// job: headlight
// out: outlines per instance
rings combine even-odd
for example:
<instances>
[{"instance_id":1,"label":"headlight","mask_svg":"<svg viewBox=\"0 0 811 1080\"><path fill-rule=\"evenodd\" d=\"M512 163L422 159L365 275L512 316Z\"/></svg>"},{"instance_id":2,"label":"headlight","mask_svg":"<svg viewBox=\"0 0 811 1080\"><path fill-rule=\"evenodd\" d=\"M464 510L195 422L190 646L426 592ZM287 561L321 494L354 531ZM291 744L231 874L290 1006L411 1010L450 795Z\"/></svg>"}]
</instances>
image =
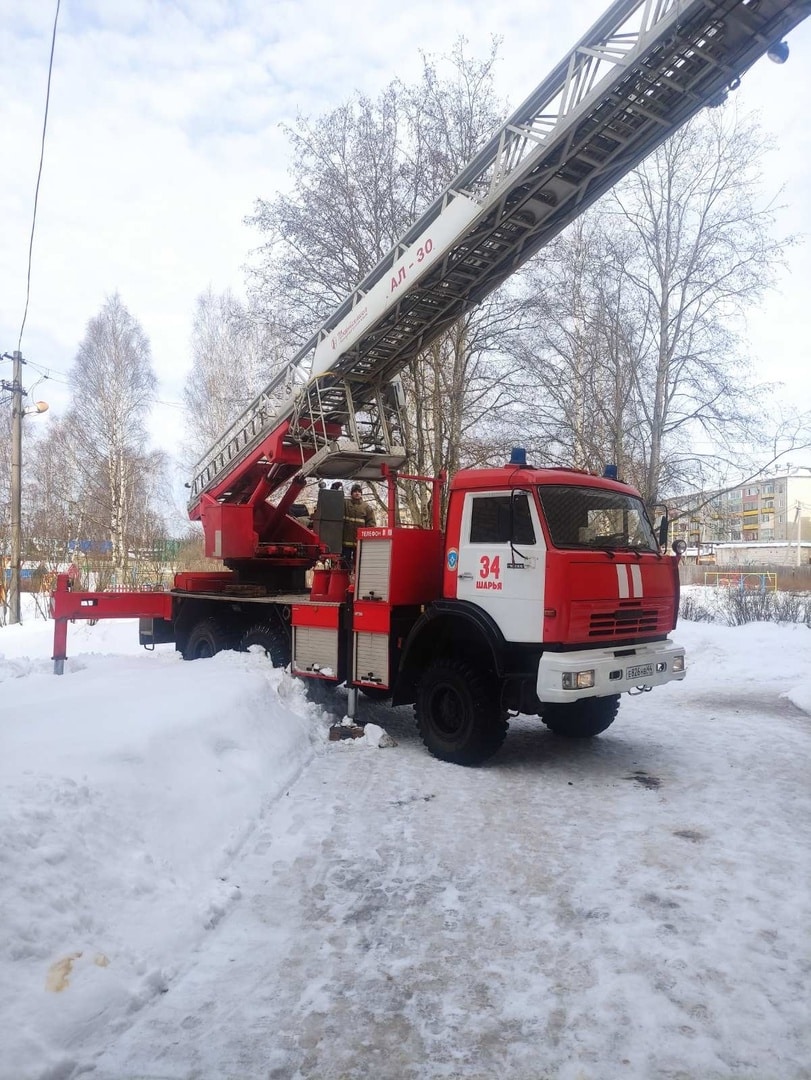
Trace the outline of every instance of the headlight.
<instances>
[{"instance_id":1,"label":"headlight","mask_svg":"<svg viewBox=\"0 0 811 1080\"><path fill-rule=\"evenodd\" d=\"M567 672L562 674L562 688L568 690L590 688L595 685L595 671L593 669L577 672Z\"/></svg>"},{"instance_id":2,"label":"headlight","mask_svg":"<svg viewBox=\"0 0 811 1080\"><path fill-rule=\"evenodd\" d=\"M685 659L684 655L676 655L672 661L672 672L683 672L685 669Z\"/></svg>"}]
</instances>

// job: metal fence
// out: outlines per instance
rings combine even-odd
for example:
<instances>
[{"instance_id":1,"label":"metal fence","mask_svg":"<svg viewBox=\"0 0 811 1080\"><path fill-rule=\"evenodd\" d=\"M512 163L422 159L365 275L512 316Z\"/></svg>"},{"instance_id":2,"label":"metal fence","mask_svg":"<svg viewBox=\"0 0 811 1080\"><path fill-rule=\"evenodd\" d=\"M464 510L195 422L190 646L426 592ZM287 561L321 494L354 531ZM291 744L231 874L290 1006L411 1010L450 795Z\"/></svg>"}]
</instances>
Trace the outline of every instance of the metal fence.
<instances>
[{"instance_id":1,"label":"metal fence","mask_svg":"<svg viewBox=\"0 0 811 1080\"><path fill-rule=\"evenodd\" d=\"M770 591L778 591L778 578L775 572L742 572L704 571L704 584L709 586L722 587L742 591L753 591L763 593Z\"/></svg>"},{"instance_id":2,"label":"metal fence","mask_svg":"<svg viewBox=\"0 0 811 1080\"><path fill-rule=\"evenodd\" d=\"M689 564L683 561L679 568L681 585L700 585L741 588L741 577L744 582L743 588L749 591L761 589L761 578L766 577L766 591L776 590L783 592L811 592L811 566L801 566L751 565L724 567ZM754 585L746 584L754 581Z\"/></svg>"}]
</instances>

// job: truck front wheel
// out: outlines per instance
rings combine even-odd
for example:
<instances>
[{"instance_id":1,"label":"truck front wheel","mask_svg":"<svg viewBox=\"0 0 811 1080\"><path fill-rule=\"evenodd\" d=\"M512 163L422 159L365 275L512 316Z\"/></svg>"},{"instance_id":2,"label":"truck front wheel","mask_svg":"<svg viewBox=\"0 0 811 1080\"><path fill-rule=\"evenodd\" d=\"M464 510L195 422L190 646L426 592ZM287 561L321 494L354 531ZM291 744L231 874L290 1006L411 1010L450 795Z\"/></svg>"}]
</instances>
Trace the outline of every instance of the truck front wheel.
<instances>
[{"instance_id":1,"label":"truck front wheel","mask_svg":"<svg viewBox=\"0 0 811 1080\"><path fill-rule=\"evenodd\" d=\"M477 765L487 760L501 747L509 725L501 708L495 684L466 661L451 659L438 659L427 668L418 685L415 706L417 726L424 743L431 753L441 760L463 765Z\"/></svg>"},{"instance_id":2,"label":"truck front wheel","mask_svg":"<svg viewBox=\"0 0 811 1080\"><path fill-rule=\"evenodd\" d=\"M542 718L547 727L556 734L571 738L589 738L606 730L613 722L618 712L620 700L618 695L603 697L588 698L564 704L547 704L543 706Z\"/></svg>"}]
</instances>

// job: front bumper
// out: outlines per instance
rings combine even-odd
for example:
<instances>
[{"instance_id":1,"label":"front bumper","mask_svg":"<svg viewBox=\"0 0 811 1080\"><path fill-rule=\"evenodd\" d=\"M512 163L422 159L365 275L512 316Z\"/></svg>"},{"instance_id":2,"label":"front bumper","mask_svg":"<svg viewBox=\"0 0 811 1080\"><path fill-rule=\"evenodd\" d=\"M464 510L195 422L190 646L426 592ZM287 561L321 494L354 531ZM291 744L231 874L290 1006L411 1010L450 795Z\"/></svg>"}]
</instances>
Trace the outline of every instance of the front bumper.
<instances>
[{"instance_id":1,"label":"front bumper","mask_svg":"<svg viewBox=\"0 0 811 1080\"><path fill-rule=\"evenodd\" d=\"M545 652L538 663L537 694L541 702L562 703L590 697L598 697L622 693L640 686L652 687L683 679L686 671L673 671L674 658L680 657L683 665L685 653L683 648L666 638L666 640L619 649L607 648L569 652ZM594 672L594 685L586 688L563 689L563 675L590 670ZM643 669L643 675L632 669Z\"/></svg>"}]
</instances>

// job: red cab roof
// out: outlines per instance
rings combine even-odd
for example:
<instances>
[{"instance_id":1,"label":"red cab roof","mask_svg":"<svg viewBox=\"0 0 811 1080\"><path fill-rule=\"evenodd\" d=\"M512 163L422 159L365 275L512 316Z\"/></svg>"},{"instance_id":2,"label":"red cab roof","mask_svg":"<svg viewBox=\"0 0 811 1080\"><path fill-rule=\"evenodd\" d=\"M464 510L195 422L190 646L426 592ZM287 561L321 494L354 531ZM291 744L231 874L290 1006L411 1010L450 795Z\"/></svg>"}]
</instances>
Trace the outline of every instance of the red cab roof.
<instances>
[{"instance_id":1,"label":"red cab roof","mask_svg":"<svg viewBox=\"0 0 811 1080\"><path fill-rule=\"evenodd\" d=\"M562 468L535 468L515 466L506 466L498 468L472 469L462 469L453 476L450 485L450 491L464 490L509 489L513 487L540 485L567 485L585 487L595 487L627 494L639 495L636 489L626 484L591 474L581 470Z\"/></svg>"}]
</instances>

